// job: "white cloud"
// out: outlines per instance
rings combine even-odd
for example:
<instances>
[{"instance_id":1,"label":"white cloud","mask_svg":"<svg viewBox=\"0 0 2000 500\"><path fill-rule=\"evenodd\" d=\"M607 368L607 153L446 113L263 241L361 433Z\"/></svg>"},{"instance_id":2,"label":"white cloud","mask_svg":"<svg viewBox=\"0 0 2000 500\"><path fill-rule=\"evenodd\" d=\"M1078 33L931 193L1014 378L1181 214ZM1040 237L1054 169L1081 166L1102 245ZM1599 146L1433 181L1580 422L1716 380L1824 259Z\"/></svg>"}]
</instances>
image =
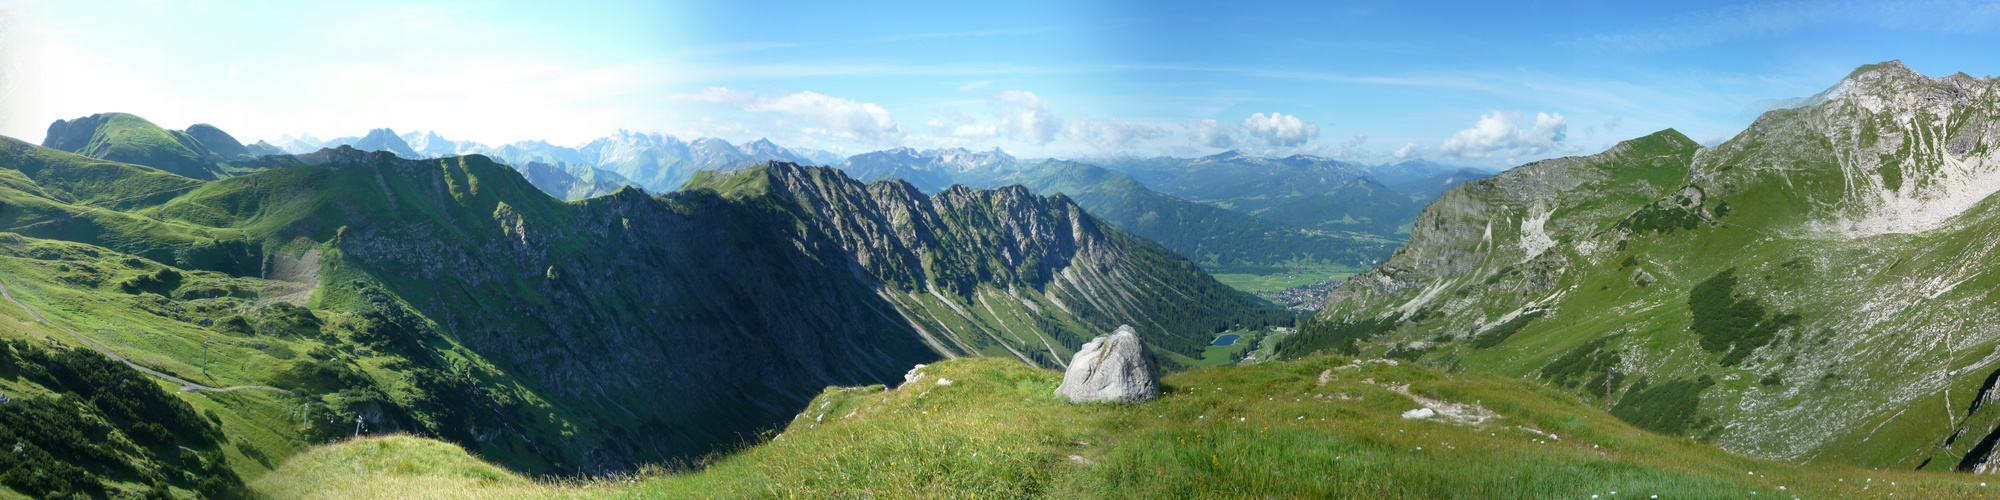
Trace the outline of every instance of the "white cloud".
<instances>
[{"instance_id":1,"label":"white cloud","mask_svg":"<svg viewBox=\"0 0 2000 500\"><path fill-rule=\"evenodd\" d=\"M1066 131L1069 138L1092 144L1101 149L1120 149L1127 148L1142 140L1158 138L1167 134L1167 129L1158 126L1134 123L1119 119L1103 120L1095 120L1084 117L1077 117L1068 121Z\"/></svg>"},{"instance_id":2,"label":"white cloud","mask_svg":"<svg viewBox=\"0 0 2000 500\"><path fill-rule=\"evenodd\" d=\"M1356 133L1349 141L1343 141L1340 145L1337 157L1344 159L1366 159L1375 156L1361 147L1367 142L1367 138L1365 134Z\"/></svg>"},{"instance_id":3,"label":"white cloud","mask_svg":"<svg viewBox=\"0 0 2000 500\"><path fill-rule=\"evenodd\" d=\"M753 113L783 113L800 117L822 125L827 135L874 144L896 141L903 136L903 130L887 110L875 104L824 95L809 91L796 93L772 95L709 86L698 93L669 96L672 100L713 102L731 105Z\"/></svg>"},{"instance_id":4,"label":"white cloud","mask_svg":"<svg viewBox=\"0 0 2000 500\"><path fill-rule=\"evenodd\" d=\"M971 139L980 139L989 138L997 136L999 132L997 126L987 125L963 125L953 128L951 134L956 137Z\"/></svg>"},{"instance_id":5,"label":"white cloud","mask_svg":"<svg viewBox=\"0 0 2000 500\"><path fill-rule=\"evenodd\" d=\"M1406 144L1395 152L1393 156L1399 159L1406 159L1421 158L1425 148L1417 143L1411 142Z\"/></svg>"},{"instance_id":6,"label":"white cloud","mask_svg":"<svg viewBox=\"0 0 2000 500\"><path fill-rule=\"evenodd\" d=\"M1268 116L1259 112L1244 120L1242 126L1251 136L1263 139L1266 145L1273 147L1291 147L1301 145L1319 135L1319 129L1317 125L1305 122L1297 117L1274 112Z\"/></svg>"},{"instance_id":7,"label":"white cloud","mask_svg":"<svg viewBox=\"0 0 2000 500\"><path fill-rule=\"evenodd\" d=\"M970 147L974 146L973 142L964 138L928 135L910 135L905 138L905 146L921 149Z\"/></svg>"},{"instance_id":8,"label":"white cloud","mask_svg":"<svg viewBox=\"0 0 2000 500\"><path fill-rule=\"evenodd\" d=\"M951 122L962 123L975 121L974 117L967 113L955 111L943 108L937 108L936 112L944 120Z\"/></svg>"},{"instance_id":9,"label":"white cloud","mask_svg":"<svg viewBox=\"0 0 2000 500\"><path fill-rule=\"evenodd\" d=\"M1231 134L1231 125L1221 123L1211 119L1204 119L1194 125L1195 129L1193 134L1196 141L1204 146L1215 148L1228 148L1234 145L1234 139Z\"/></svg>"},{"instance_id":10,"label":"white cloud","mask_svg":"<svg viewBox=\"0 0 2000 500\"><path fill-rule=\"evenodd\" d=\"M712 102L732 104L739 104L751 102L756 98L755 93L750 91L733 90L722 87L707 87L696 93L673 95L668 98L679 101L693 101Z\"/></svg>"},{"instance_id":11,"label":"white cloud","mask_svg":"<svg viewBox=\"0 0 2000 500\"><path fill-rule=\"evenodd\" d=\"M1533 128L1526 130L1521 129L1522 117L1520 112L1502 112L1490 109L1472 127L1455 133L1440 146L1439 153L1446 157L1465 159L1485 158L1497 153L1537 155L1558 148L1566 138L1567 127L1565 118L1561 114L1538 113Z\"/></svg>"},{"instance_id":12,"label":"white cloud","mask_svg":"<svg viewBox=\"0 0 2000 500\"><path fill-rule=\"evenodd\" d=\"M1031 92L1011 90L1001 92L992 96L991 101L1002 109L1002 119L999 127L1007 136L1039 145L1045 145L1055 140L1058 133L1062 128L1062 120L1050 112L1047 102Z\"/></svg>"}]
</instances>

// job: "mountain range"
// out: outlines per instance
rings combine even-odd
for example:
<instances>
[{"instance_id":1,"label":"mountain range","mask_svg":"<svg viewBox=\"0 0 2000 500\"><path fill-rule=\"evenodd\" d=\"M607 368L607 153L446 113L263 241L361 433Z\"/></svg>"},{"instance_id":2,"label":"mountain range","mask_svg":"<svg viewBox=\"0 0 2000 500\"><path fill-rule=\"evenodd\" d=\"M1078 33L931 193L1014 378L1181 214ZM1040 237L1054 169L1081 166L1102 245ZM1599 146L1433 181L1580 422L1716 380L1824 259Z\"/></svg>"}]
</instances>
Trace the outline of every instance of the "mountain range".
<instances>
[{"instance_id":1,"label":"mountain range","mask_svg":"<svg viewBox=\"0 0 2000 500\"><path fill-rule=\"evenodd\" d=\"M132 114L108 113L54 122L40 145L0 136L0 444L0 488L34 498L440 495L726 497L1022 496L1251 497L1853 496L1982 497L2000 439L2000 211L2000 78L1922 75L1894 61L1859 68L1824 92L1762 115L1739 135L1709 147L1667 128L1590 155L1540 160L1494 174L1417 160L1370 166L1311 156L1272 157L1233 151L1198 158L1018 159L1002 151L892 149L839 158L758 140L743 145L624 131L571 148L533 140L494 147L387 129L326 141L300 136L246 145L211 124L172 131ZM1080 347L1124 325L1137 331L1165 373L1158 400L1078 406L1051 396ZM1298 268L1311 264L1361 269L1303 319L1211 276Z\"/></svg>"},{"instance_id":2,"label":"mountain range","mask_svg":"<svg viewBox=\"0 0 2000 500\"><path fill-rule=\"evenodd\" d=\"M211 385L254 388L197 405L220 428L145 438L147 418L108 413L114 437L180 443L251 474L276 466L264 460L359 430L417 432L459 444L517 470L560 474L602 473L699 456L787 422L826 386L889 383L915 364L957 357L998 356L1058 369L1095 332L1133 324L1171 368L1201 360L1216 331L1290 324L1295 317L1221 284L1172 251L1104 223L1064 196L1042 197L1018 187L984 191L957 187L929 195L900 180L862 184L836 169L773 162L725 172L699 171L685 189L655 196L630 187L571 203L551 196L530 177L565 167L533 163L520 170L479 155L420 160L344 147L236 162L243 175L205 180L6 139L0 170L1 270L20 311L50 318L44 325L19 317L8 337L50 345L98 344L149 370ZM195 489L168 470L143 464L149 455L70 461L84 468L76 484L143 484L162 473L166 485ZM5 384L8 395L60 394L62 387L30 377ZM34 441L38 449L61 450L58 441Z\"/></svg>"},{"instance_id":3,"label":"mountain range","mask_svg":"<svg viewBox=\"0 0 2000 500\"><path fill-rule=\"evenodd\" d=\"M375 129L360 137L343 137L321 141L306 135L280 139L284 151L293 154L309 153L323 148L347 145L366 151L389 151L400 157L414 159L480 154L511 165L534 163L583 165L608 171L652 192L675 191L698 171L737 169L769 161L779 161L807 165L826 165L838 163L843 159L839 154L818 150L785 148L763 138L737 146L719 138L703 138L687 141L668 135L621 130L610 136L595 139L575 147L557 146L544 141L522 141L495 146L469 141L450 141L431 131L398 134L388 129Z\"/></svg>"},{"instance_id":4,"label":"mountain range","mask_svg":"<svg viewBox=\"0 0 2000 500\"><path fill-rule=\"evenodd\" d=\"M1109 159L1125 178L1130 172L1153 179L1150 183L1128 182L1092 172L1075 172L1070 164L1052 160L1022 161L1002 151L897 148L854 155L837 164L851 176L864 180L900 179L930 193L958 184L991 189L1019 182L1044 195L1060 184L1072 195L1088 188L1093 194L1076 198L1093 213L1114 215L1111 222L1186 255L1213 271L1258 274L1284 273L1302 265L1360 269L1384 259L1423 203L1458 182L1486 175L1482 171L1445 166L1424 160L1369 166L1304 155L1276 158L1233 151L1201 158ZM564 174L542 170L529 177L552 194L572 200L605 194L626 183L658 192L674 190L700 171L731 170L769 160L807 164L840 158L824 151L793 150L762 139L738 147L712 137L687 143L671 136L624 131L571 149L539 141L524 141L496 147L445 140L434 132L396 134L379 128L366 136L314 143L303 139L287 139L297 153L322 145L352 144L359 149L389 151L403 157L479 153L515 165L542 163L565 165ZM1380 184L1376 177L1410 184L1405 194ZM1079 175L1112 183L1100 187L1076 183ZM1181 194L1162 194L1148 184L1165 185ZM1216 209L1187 205L1196 199Z\"/></svg>"},{"instance_id":5,"label":"mountain range","mask_svg":"<svg viewBox=\"0 0 2000 500\"><path fill-rule=\"evenodd\" d=\"M1536 162L1450 190L1419 215L1409 243L1393 259L1342 286L1282 352L1295 356L1323 350L1395 356L1467 371L1536 379L1571 390L1645 429L1700 438L1743 453L1797 462L1849 463L1906 469L1983 471L1991 468L2000 415L1989 402L2000 374L1995 299L1996 192L2000 192L2000 168L1991 146L2000 142L2000 90L1992 77L1925 77L1894 61L1864 67L1800 107L1767 112L1738 136L1708 149L1671 130L1623 143L1597 156Z\"/></svg>"}]
</instances>

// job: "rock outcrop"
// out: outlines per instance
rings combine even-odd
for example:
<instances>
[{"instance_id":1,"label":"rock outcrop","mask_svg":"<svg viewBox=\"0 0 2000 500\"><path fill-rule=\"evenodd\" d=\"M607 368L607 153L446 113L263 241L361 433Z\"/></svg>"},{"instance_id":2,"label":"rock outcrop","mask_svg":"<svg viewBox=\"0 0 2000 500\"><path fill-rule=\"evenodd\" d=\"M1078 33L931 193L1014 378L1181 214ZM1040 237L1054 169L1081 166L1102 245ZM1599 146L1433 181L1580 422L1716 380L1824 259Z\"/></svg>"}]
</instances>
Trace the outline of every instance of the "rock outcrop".
<instances>
[{"instance_id":1,"label":"rock outcrop","mask_svg":"<svg viewBox=\"0 0 2000 500\"><path fill-rule=\"evenodd\" d=\"M1143 401L1155 398L1159 393L1159 370L1155 355L1142 343L1134 329L1128 325L1122 325L1114 333L1094 339L1079 349L1069 365L1062 384L1053 393L1077 403L1121 401Z\"/></svg>"}]
</instances>

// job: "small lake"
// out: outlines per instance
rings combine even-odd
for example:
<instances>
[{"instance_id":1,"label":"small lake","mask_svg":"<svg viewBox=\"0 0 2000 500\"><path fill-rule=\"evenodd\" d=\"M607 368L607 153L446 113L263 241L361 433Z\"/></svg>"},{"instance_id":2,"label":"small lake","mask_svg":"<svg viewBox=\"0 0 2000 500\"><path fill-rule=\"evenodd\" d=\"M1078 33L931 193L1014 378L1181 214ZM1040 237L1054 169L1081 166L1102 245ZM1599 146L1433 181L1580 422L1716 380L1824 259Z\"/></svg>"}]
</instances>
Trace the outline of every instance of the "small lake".
<instances>
[{"instance_id":1,"label":"small lake","mask_svg":"<svg viewBox=\"0 0 2000 500\"><path fill-rule=\"evenodd\" d=\"M1217 346L1227 346L1234 345L1241 336L1238 334L1226 334L1216 338L1212 345Z\"/></svg>"}]
</instances>

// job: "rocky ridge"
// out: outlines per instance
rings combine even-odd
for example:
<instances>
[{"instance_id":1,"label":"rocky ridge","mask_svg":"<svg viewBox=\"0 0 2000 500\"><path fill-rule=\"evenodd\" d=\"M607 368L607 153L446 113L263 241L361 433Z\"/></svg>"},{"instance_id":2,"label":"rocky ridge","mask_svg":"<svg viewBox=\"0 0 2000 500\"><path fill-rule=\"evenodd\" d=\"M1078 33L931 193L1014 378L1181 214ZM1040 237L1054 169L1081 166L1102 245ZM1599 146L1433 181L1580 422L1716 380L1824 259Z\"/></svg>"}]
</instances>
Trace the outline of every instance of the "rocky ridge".
<instances>
[{"instance_id":1,"label":"rocky ridge","mask_svg":"<svg viewBox=\"0 0 2000 500\"><path fill-rule=\"evenodd\" d=\"M778 163L733 172L701 174L688 190L655 197L630 189L569 204L546 196L509 167L479 156L414 161L342 147L302 156L293 167L218 181L151 210L161 219L244 227L255 240L317 250L321 283L310 306L376 317L360 331L378 355L401 359L425 375L412 379L433 400L380 400L389 419L467 444L523 470L601 472L700 454L789 419L824 386L888 383L911 364L959 356L1005 356L1056 368L1087 339L1077 332L1102 331L1119 322L1138 324L1162 349L1194 356L1215 330L1267 313L1162 247L1109 228L1063 197L1043 198L1019 188L995 191L959 189L928 196L900 181L863 185L834 170Z\"/></svg>"},{"instance_id":2,"label":"rocky ridge","mask_svg":"<svg viewBox=\"0 0 2000 500\"><path fill-rule=\"evenodd\" d=\"M2000 340L1991 293L2000 282L1988 273L2000 224L1994 209L2000 170L1991 152L2000 135L1995 79L1954 75L1932 79L1891 62L1864 67L1802 107L1768 112L1740 135L1714 148L1700 149L1676 134L1650 136L1593 157L1538 162L1454 188L1421 214L1409 244L1388 262L1342 286L1290 345L1293 354L1323 349L1381 352L1445 366L1540 379L1601 401L1618 416L1659 431L1696 436L1739 451L1787 460L1847 462L1870 466L1976 470L1990 461L2000 414L1984 402L1999 368L1991 351ZM1640 146L1648 140L1677 147Z\"/></svg>"}]
</instances>

